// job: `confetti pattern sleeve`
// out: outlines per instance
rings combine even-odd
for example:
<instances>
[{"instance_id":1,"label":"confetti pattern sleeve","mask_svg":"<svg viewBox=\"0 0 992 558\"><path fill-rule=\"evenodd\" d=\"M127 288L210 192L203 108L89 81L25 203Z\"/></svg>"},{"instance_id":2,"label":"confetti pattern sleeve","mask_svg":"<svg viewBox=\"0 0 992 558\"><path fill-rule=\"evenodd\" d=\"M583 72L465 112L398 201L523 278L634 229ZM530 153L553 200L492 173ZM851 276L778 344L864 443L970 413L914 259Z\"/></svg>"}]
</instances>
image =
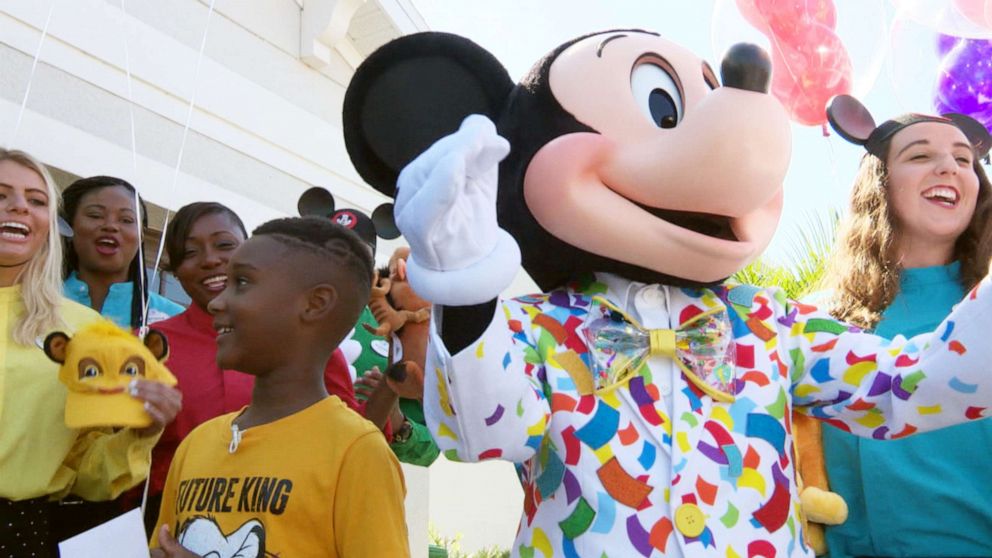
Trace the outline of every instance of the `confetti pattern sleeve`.
<instances>
[{"instance_id":1,"label":"confetti pattern sleeve","mask_svg":"<svg viewBox=\"0 0 992 558\"><path fill-rule=\"evenodd\" d=\"M794 403L798 409L857 435L877 439L898 438L984 417L992 400L992 338L989 334L992 317L992 288L987 277L966 296L934 332L909 338L898 336L890 341L845 325L813 307L791 302L780 302L780 316L777 320L778 338L785 341L780 349L781 362L790 370Z\"/></svg>"},{"instance_id":2,"label":"confetti pattern sleeve","mask_svg":"<svg viewBox=\"0 0 992 558\"><path fill-rule=\"evenodd\" d=\"M450 460L475 461L499 458L521 463L532 457L544 438L550 412L542 381L543 364L538 355L539 347L531 340L533 305L512 300L497 304L493 319L480 338L455 355L449 354L436 328L440 322L439 307L435 305L427 357L424 404L427 422L438 446Z\"/></svg>"}]
</instances>

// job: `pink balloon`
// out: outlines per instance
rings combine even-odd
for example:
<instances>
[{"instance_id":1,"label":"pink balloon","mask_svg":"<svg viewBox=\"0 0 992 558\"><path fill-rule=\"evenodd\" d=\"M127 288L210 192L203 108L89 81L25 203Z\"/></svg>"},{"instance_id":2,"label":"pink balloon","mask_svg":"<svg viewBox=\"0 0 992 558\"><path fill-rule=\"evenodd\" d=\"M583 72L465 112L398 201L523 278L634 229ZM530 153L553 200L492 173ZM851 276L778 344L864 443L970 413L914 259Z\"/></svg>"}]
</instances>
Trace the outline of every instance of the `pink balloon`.
<instances>
[{"instance_id":1,"label":"pink balloon","mask_svg":"<svg viewBox=\"0 0 992 558\"><path fill-rule=\"evenodd\" d=\"M963 15L976 24L986 29L992 30L992 0L954 0L955 8Z\"/></svg>"},{"instance_id":2,"label":"pink balloon","mask_svg":"<svg viewBox=\"0 0 992 558\"><path fill-rule=\"evenodd\" d=\"M767 36L771 42L772 72L771 92L784 105L793 120L806 125L823 125L826 121L826 104L835 94L850 93L853 69L846 49L834 31L836 24L836 11L832 0L735 0L739 10L748 23Z\"/></svg>"},{"instance_id":3,"label":"pink balloon","mask_svg":"<svg viewBox=\"0 0 992 558\"><path fill-rule=\"evenodd\" d=\"M832 28L836 26L836 13L832 0L735 0L741 13L750 24L766 35L770 32L778 37L790 42L800 37L803 30L811 23L817 23Z\"/></svg>"},{"instance_id":4,"label":"pink balloon","mask_svg":"<svg viewBox=\"0 0 992 558\"><path fill-rule=\"evenodd\" d=\"M780 44L778 48L773 48L773 67L771 91L783 104L794 121L804 125L820 125L826 121L825 107L832 96L851 92L852 66L845 49L831 29L824 26L814 26L807 31L804 42L792 45Z\"/></svg>"}]
</instances>

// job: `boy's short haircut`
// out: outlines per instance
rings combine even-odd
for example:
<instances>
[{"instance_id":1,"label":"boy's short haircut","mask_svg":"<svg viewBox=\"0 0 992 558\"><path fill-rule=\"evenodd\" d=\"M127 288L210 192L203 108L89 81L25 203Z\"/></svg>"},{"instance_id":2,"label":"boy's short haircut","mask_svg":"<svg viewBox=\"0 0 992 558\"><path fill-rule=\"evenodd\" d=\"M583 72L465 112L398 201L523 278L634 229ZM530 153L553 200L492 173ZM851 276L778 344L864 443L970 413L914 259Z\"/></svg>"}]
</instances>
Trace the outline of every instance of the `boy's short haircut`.
<instances>
[{"instance_id":1,"label":"boy's short haircut","mask_svg":"<svg viewBox=\"0 0 992 558\"><path fill-rule=\"evenodd\" d=\"M300 249L330 260L353 279L360 293L365 293L364 299L367 300L373 274L374 264L368 247L354 232L326 219L311 217L292 217L272 220L262 224L253 231L253 236L267 236L293 249Z\"/></svg>"}]
</instances>

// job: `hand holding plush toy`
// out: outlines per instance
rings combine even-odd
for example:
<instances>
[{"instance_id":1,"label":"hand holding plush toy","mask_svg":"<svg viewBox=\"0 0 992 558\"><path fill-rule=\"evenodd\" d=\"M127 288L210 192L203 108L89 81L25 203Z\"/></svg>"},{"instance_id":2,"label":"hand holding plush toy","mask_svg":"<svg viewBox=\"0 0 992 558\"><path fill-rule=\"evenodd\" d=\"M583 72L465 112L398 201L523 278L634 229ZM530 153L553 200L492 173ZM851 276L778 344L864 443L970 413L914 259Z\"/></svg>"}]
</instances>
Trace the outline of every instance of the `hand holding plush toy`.
<instances>
[{"instance_id":1,"label":"hand holding plush toy","mask_svg":"<svg viewBox=\"0 0 992 558\"><path fill-rule=\"evenodd\" d=\"M176 385L177 380L163 364L168 354L167 339L157 330L150 330L143 341L109 321L101 320L80 330L72 337L61 331L53 332L46 337L44 344L45 354L52 360L60 364L59 378L69 391L66 402L65 417L66 425L71 428L82 428L106 426L149 429L148 433L159 430L174 418L181 406L181 397L178 391L170 387Z\"/></svg>"}]
</instances>

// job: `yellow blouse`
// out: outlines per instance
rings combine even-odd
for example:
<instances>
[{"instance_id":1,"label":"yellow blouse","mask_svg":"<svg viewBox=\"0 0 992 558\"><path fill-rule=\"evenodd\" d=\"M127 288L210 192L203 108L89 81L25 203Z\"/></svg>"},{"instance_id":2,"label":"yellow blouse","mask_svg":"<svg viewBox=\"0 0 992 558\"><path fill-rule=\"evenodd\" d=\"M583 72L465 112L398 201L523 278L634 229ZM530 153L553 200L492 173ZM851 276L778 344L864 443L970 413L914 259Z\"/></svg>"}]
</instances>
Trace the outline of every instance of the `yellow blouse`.
<instances>
[{"instance_id":1,"label":"yellow blouse","mask_svg":"<svg viewBox=\"0 0 992 558\"><path fill-rule=\"evenodd\" d=\"M46 357L39 342L26 347L13 341L13 330L24 309L19 286L0 288L0 426L0 499L21 500L46 496L56 499L72 493L89 500L112 499L148 476L150 453L159 436L140 437L129 428L114 432L109 429L74 430L66 427L64 420L65 388L57 379L58 365ZM100 317L97 312L66 299L62 299L61 316L68 334Z\"/></svg>"}]
</instances>

